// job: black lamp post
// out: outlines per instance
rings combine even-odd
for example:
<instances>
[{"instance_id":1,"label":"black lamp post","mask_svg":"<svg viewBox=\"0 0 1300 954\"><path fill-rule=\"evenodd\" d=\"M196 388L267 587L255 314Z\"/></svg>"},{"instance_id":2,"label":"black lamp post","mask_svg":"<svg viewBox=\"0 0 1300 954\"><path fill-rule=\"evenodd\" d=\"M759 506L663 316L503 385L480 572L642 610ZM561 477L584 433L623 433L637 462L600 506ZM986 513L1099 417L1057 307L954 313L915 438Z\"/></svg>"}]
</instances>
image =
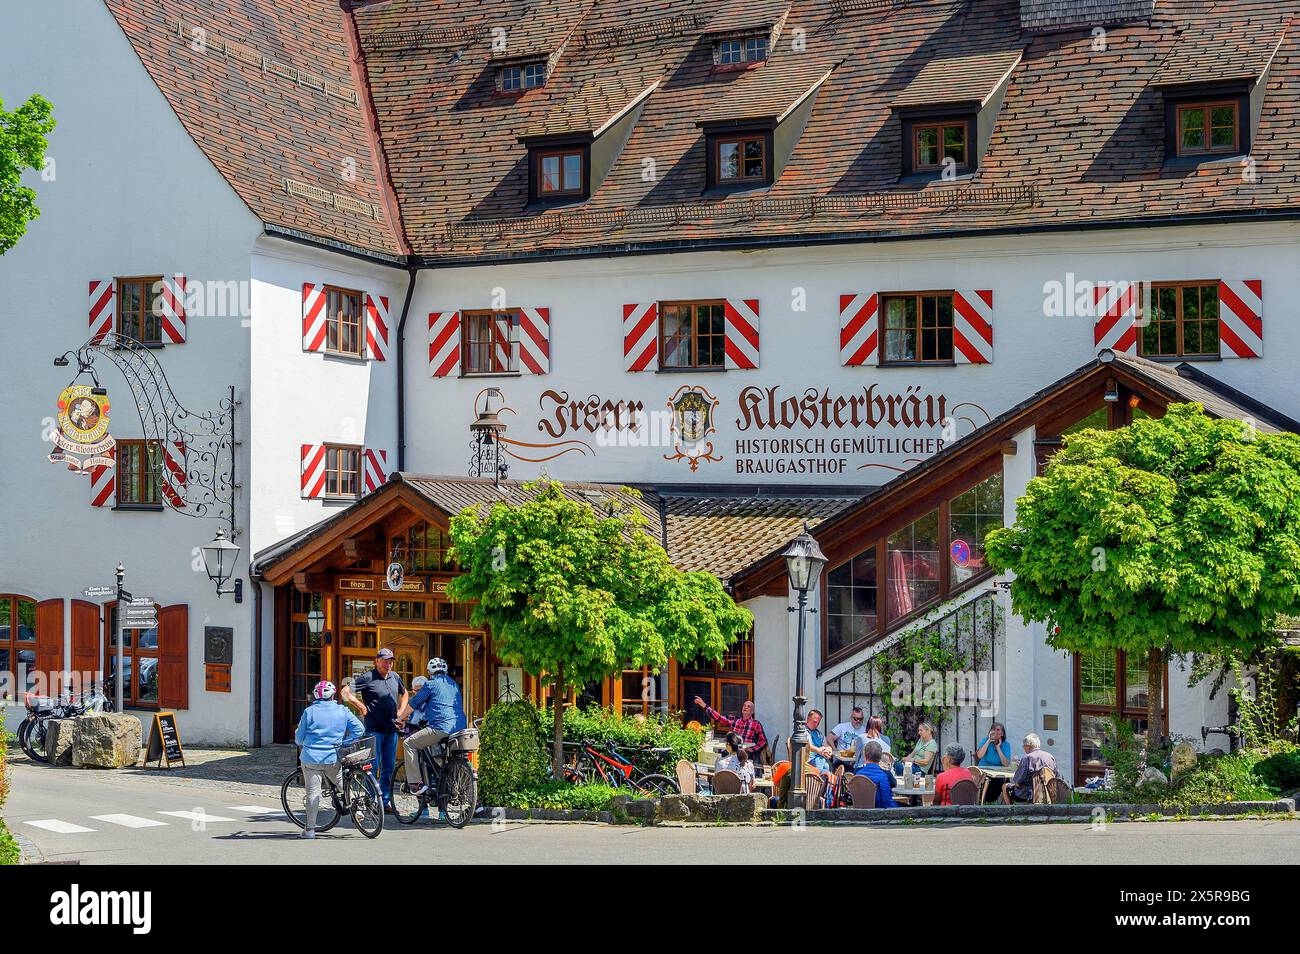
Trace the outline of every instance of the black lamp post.
<instances>
[{"instance_id":1,"label":"black lamp post","mask_svg":"<svg viewBox=\"0 0 1300 954\"><path fill-rule=\"evenodd\" d=\"M499 388L488 388L483 393L483 401L475 421L471 425L473 455L470 467L470 475L478 477L492 476L496 484L508 474L508 465L501 460L501 438L507 426L499 419L497 410L493 410L493 401L503 401L503 396Z\"/></svg>"},{"instance_id":2,"label":"black lamp post","mask_svg":"<svg viewBox=\"0 0 1300 954\"><path fill-rule=\"evenodd\" d=\"M235 603L242 603L242 580L235 580L233 588L225 589L226 585L231 579L240 550L238 546L226 539L225 529L219 529L214 540L200 548L206 571L211 581L216 584L218 597L231 593L235 594Z\"/></svg>"},{"instance_id":3,"label":"black lamp post","mask_svg":"<svg viewBox=\"0 0 1300 954\"><path fill-rule=\"evenodd\" d=\"M789 612L798 612L796 679L791 747L791 783L789 800L792 808L806 808L806 794L804 786L804 775L810 739L806 725L803 673L804 669L804 654L808 592L816 587L827 560L806 526L804 532L792 542L783 554L786 561L790 586L797 594L798 606L789 608Z\"/></svg>"}]
</instances>

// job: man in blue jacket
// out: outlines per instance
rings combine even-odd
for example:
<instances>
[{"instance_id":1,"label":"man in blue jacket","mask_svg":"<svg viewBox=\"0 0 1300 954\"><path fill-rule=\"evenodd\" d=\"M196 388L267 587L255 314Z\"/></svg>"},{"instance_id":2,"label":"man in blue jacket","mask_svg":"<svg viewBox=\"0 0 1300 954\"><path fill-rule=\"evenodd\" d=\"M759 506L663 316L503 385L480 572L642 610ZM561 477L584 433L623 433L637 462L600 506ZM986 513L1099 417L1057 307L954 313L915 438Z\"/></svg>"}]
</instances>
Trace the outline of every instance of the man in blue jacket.
<instances>
[{"instance_id":1,"label":"man in blue jacket","mask_svg":"<svg viewBox=\"0 0 1300 954\"><path fill-rule=\"evenodd\" d=\"M406 737L403 743L407 783L412 794L421 795L426 787L419 765L419 751L439 744L450 735L465 728L467 724L460 687L449 675L447 662L438 656L427 663L428 678L423 687L399 710L398 719L400 723L411 711L422 711L426 727Z\"/></svg>"},{"instance_id":2,"label":"man in blue jacket","mask_svg":"<svg viewBox=\"0 0 1300 954\"><path fill-rule=\"evenodd\" d=\"M306 825L300 837L311 839L315 837L315 825L322 793L322 779L328 776L337 789L342 787L341 768L338 757L338 747L361 738L365 727L352 711L334 700L336 688L330 681L320 681L313 689L313 703L304 710L295 735L295 741L302 749L300 759L306 791Z\"/></svg>"}]
</instances>

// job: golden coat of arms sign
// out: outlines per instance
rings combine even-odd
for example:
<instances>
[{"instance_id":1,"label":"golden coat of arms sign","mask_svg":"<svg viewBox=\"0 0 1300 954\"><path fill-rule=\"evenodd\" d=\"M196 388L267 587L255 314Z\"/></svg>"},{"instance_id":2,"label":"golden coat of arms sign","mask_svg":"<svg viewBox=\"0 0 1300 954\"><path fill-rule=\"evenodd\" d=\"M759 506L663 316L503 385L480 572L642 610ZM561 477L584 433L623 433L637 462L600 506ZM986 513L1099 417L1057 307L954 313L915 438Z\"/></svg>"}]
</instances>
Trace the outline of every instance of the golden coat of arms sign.
<instances>
[{"instance_id":1,"label":"golden coat of arms sign","mask_svg":"<svg viewBox=\"0 0 1300 954\"><path fill-rule=\"evenodd\" d=\"M692 472L697 471L701 461L722 461L722 456L713 454L714 444L706 438L715 431L715 415L719 400L703 387L683 385L667 402L672 414L671 430L674 442L674 454L664 454L665 461L683 460L687 462Z\"/></svg>"},{"instance_id":2,"label":"golden coat of arms sign","mask_svg":"<svg viewBox=\"0 0 1300 954\"><path fill-rule=\"evenodd\" d=\"M73 385L67 387L60 393L57 403L57 427L52 436L56 448L48 455L52 463L64 463L72 472L87 473L93 468L114 466L112 451L116 441L108 434L110 405L106 394L96 392L89 385Z\"/></svg>"}]
</instances>

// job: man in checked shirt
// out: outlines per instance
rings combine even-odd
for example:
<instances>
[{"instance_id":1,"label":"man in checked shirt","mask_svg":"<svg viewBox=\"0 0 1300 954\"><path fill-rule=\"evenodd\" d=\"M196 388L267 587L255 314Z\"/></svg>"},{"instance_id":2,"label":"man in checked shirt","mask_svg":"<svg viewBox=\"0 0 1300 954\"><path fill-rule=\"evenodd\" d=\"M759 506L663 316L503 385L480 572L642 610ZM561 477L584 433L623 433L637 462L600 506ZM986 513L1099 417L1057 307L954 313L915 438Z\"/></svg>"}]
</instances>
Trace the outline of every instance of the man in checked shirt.
<instances>
[{"instance_id":1,"label":"man in checked shirt","mask_svg":"<svg viewBox=\"0 0 1300 954\"><path fill-rule=\"evenodd\" d=\"M768 743L762 724L754 717L755 706L752 700L746 700L742 706L741 715L735 719L729 719L710 706L701 697L695 696L694 701L695 705L705 710L712 721L725 727L739 735L757 763L762 759Z\"/></svg>"}]
</instances>

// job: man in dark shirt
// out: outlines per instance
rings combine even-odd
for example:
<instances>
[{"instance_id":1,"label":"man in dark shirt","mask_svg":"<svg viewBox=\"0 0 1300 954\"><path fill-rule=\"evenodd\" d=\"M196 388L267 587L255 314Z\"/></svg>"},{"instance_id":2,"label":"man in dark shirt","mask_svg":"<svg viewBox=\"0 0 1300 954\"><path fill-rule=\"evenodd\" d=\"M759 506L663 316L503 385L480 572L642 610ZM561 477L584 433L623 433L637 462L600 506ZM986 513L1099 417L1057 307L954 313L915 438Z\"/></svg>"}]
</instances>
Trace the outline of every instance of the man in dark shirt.
<instances>
[{"instance_id":1,"label":"man in dark shirt","mask_svg":"<svg viewBox=\"0 0 1300 954\"><path fill-rule=\"evenodd\" d=\"M352 686L344 685L342 696L344 701L358 710L363 720L366 731L375 737L379 785L387 811L392 811L391 790L395 766L397 743L397 732L395 724L398 714L407 704L409 693L401 679L393 670L394 654L391 649L383 648L377 654L374 668L354 678Z\"/></svg>"}]
</instances>

